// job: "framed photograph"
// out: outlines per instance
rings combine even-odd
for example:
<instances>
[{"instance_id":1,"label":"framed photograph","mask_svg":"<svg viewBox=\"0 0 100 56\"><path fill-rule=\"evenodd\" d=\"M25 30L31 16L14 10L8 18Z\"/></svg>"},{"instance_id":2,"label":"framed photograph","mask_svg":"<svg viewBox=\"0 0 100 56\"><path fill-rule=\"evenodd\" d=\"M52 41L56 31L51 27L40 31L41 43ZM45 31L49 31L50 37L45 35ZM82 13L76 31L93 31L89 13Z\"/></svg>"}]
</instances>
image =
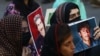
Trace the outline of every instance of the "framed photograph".
<instances>
[{"instance_id":1,"label":"framed photograph","mask_svg":"<svg viewBox=\"0 0 100 56\"><path fill-rule=\"evenodd\" d=\"M50 26L50 19L53 14L55 10L54 8L51 8L46 10L45 21L45 26Z\"/></svg>"},{"instance_id":2,"label":"framed photograph","mask_svg":"<svg viewBox=\"0 0 100 56\"><path fill-rule=\"evenodd\" d=\"M42 13L42 9L43 8L39 7L34 11L32 12L27 16L29 28L32 36L33 37L33 41L35 49L37 53L37 55L36 56L40 55L38 56L40 56L41 49L43 44L43 40L45 35L45 31L44 18Z\"/></svg>"},{"instance_id":3,"label":"framed photograph","mask_svg":"<svg viewBox=\"0 0 100 56\"><path fill-rule=\"evenodd\" d=\"M75 22L68 24L70 27L73 37L73 39L75 47L75 53L82 52L80 51L85 51L85 50L96 46L100 44L100 38L99 40L95 40L94 37L96 36L93 36L94 32L94 29L97 25L95 18L96 17L93 17L83 20Z\"/></svg>"}]
</instances>

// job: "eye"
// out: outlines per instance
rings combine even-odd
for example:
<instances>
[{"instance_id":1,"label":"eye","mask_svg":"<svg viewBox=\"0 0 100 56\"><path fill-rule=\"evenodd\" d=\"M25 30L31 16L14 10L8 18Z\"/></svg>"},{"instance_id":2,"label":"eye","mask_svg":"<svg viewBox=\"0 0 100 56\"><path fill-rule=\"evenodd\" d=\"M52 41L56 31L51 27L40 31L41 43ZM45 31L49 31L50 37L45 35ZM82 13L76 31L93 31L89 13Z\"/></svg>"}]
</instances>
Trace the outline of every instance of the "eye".
<instances>
[{"instance_id":1,"label":"eye","mask_svg":"<svg viewBox=\"0 0 100 56\"><path fill-rule=\"evenodd\" d=\"M74 18L76 14L72 14L71 16L70 14L70 18Z\"/></svg>"},{"instance_id":2,"label":"eye","mask_svg":"<svg viewBox=\"0 0 100 56\"><path fill-rule=\"evenodd\" d=\"M69 44L64 45L67 46L69 46Z\"/></svg>"},{"instance_id":3,"label":"eye","mask_svg":"<svg viewBox=\"0 0 100 56\"><path fill-rule=\"evenodd\" d=\"M69 46L71 42L70 41L66 43L65 42L65 46Z\"/></svg>"},{"instance_id":4,"label":"eye","mask_svg":"<svg viewBox=\"0 0 100 56\"><path fill-rule=\"evenodd\" d=\"M79 15L80 15L80 12L76 13Z\"/></svg>"}]
</instances>

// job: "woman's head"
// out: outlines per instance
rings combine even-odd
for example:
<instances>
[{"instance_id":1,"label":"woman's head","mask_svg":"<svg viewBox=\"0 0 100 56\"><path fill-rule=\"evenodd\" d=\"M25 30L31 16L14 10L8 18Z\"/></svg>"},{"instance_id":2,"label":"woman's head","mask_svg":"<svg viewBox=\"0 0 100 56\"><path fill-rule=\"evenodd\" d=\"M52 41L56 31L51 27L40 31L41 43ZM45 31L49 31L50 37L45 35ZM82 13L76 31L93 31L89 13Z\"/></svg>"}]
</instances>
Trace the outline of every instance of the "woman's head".
<instances>
[{"instance_id":1,"label":"woman's head","mask_svg":"<svg viewBox=\"0 0 100 56\"><path fill-rule=\"evenodd\" d=\"M49 29L45 37L43 49L42 48L43 52L44 52L44 51L49 52L54 56L54 55L57 56L62 56L69 55L69 56L73 55L74 47L74 45L72 39L73 41L72 36L69 26L68 28L68 25L64 24L54 24L56 25L52 25ZM42 52L42 54L43 54L43 53ZM45 54L46 53L44 53L44 54Z\"/></svg>"},{"instance_id":2,"label":"woman's head","mask_svg":"<svg viewBox=\"0 0 100 56\"><path fill-rule=\"evenodd\" d=\"M56 9L56 10L51 18L50 23L50 24L59 23L69 23L75 21L80 20L80 16L79 12L80 14L78 6L76 4L69 2L70 3L66 2L62 4Z\"/></svg>"},{"instance_id":3,"label":"woman's head","mask_svg":"<svg viewBox=\"0 0 100 56\"><path fill-rule=\"evenodd\" d=\"M58 52L61 53L59 55L61 54L62 56L73 56L74 50L75 47L74 47L74 44L73 44L73 38L72 38L72 35L70 30L69 27L66 24L63 24L59 26L59 25L56 25L56 28L55 28L55 37L58 45ZM59 51L60 51L60 52Z\"/></svg>"},{"instance_id":4,"label":"woman's head","mask_svg":"<svg viewBox=\"0 0 100 56\"><path fill-rule=\"evenodd\" d=\"M5 51L5 53L9 53L9 55L14 55L21 56L22 52L22 35L21 26L21 22L23 17L18 15L9 15L5 17L2 17L4 18L0 20L0 39L3 39L0 41L0 45L1 43L4 45L2 45L4 49L2 50L7 50L8 52ZM10 50L10 54L9 52ZM6 46L6 47L5 48L5 46ZM15 53L16 53L16 54L15 55Z\"/></svg>"}]
</instances>

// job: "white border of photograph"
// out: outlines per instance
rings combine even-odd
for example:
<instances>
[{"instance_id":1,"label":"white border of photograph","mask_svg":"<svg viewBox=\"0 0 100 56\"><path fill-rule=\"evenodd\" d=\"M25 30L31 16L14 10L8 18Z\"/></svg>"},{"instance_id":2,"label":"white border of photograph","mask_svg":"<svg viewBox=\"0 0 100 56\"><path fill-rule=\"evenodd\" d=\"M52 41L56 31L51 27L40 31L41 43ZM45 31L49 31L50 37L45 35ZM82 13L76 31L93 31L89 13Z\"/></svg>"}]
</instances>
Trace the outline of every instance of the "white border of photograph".
<instances>
[{"instance_id":1,"label":"white border of photograph","mask_svg":"<svg viewBox=\"0 0 100 56\"><path fill-rule=\"evenodd\" d=\"M50 13L55 13L53 12L57 9L53 8L48 8L50 9L46 9L45 20L45 26L50 26L50 24L48 24L48 23L50 19L49 20Z\"/></svg>"},{"instance_id":2,"label":"white border of photograph","mask_svg":"<svg viewBox=\"0 0 100 56\"><path fill-rule=\"evenodd\" d=\"M71 26L82 22L87 21L93 19L95 20L95 22L97 22L96 20L95 17L89 17L89 18L81 20L76 22L70 23L67 25ZM97 23L96 23L96 27L97 25Z\"/></svg>"},{"instance_id":3,"label":"white border of photograph","mask_svg":"<svg viewBox=\"0 0 100 56\"><path fill-rule=\"evenodd\" d=\"M94 37L92 32L95 32L93 31L94 27L96 27L97 26L97 22L95 17L91 17L86 19L88 19L80 20L80 21L73 22L68 24L70 27L73 36L74 44L75 44L75 47L77 47L77 46L82 43L79 43L81 39L80 36L78 36L79 35L77 31L79 30L77 29L79 23L86 22L87 21L89 24L91 28L90 27L91 30L90 32L92 35L90 36ZM89 48L84 48L81 46L82 48L78 47L78 49L77 48L75 48L75 52L74 53L78 53L79 52L81 52L96 46L100 44L97 44L97 43L94 45L89 47ZM98 41L97 39L96 41ZM76 40L78 40L76 41ZM92 21L91 20L92 20ZM73 26L74 26L74 27ZM75 43L76 42L76 43ZM91 42L92 43L92 42ZM78 45L77 44L78 44Z\"/></svg>"}]
</instances>

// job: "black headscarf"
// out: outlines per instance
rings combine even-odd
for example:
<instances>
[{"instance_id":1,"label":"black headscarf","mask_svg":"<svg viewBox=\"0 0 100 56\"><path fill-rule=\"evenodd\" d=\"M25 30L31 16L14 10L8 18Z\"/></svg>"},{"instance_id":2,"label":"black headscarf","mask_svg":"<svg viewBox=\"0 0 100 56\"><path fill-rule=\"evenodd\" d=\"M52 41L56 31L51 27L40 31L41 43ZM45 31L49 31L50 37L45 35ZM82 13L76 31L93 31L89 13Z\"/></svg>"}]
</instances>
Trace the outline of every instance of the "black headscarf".
<instances>
[{"instance_id":1,"label":"black headscarf","mask_svg":"<svg viewBox=\"0 0 100 56\"><path fill-rule=\"evenodd\" d=\"M46 34L45 38L44 39L44 44L42 49L41 56L61 56L60 50L60 46L65 39L65 36L69 37L71 33L69 27L65 24L54 24L51 26L50 27L47 33ZM69 32L69 33L68 34L68 32Z\"/></svg>"},{"instance_id":2,"label":"black headscarf","mask_svg":"<svg viewBox=\"0 0 100 56\"><path fill-rule=\"evenodd\" d=\"M50 23L51 25L57 23L70 23L72 21L69 21L69 16L72 8L73 9L78 8L79 9L77 5L73 3L69 2L70 3L66 2L62 4L61 4L56 10L51 18ZM78 19L72 20L75 21L80 20L80 16Z\"/></svg>"}]
</instances>

